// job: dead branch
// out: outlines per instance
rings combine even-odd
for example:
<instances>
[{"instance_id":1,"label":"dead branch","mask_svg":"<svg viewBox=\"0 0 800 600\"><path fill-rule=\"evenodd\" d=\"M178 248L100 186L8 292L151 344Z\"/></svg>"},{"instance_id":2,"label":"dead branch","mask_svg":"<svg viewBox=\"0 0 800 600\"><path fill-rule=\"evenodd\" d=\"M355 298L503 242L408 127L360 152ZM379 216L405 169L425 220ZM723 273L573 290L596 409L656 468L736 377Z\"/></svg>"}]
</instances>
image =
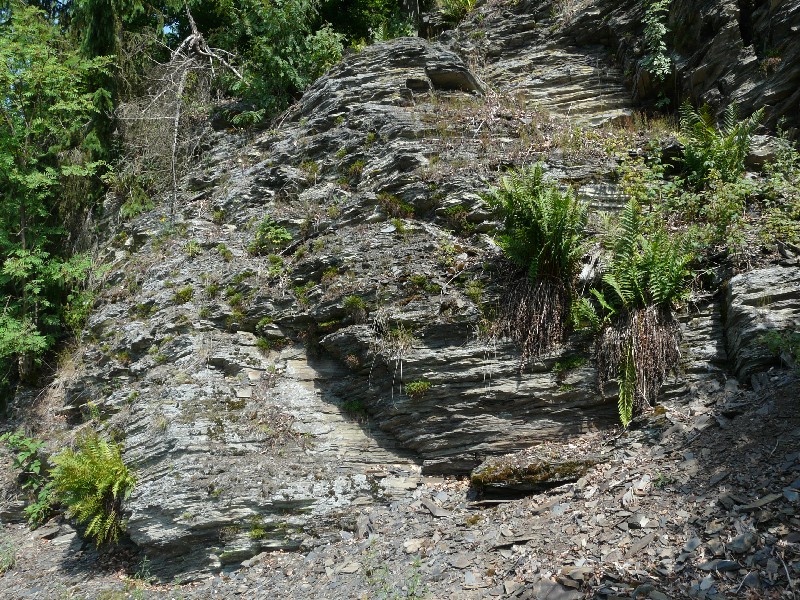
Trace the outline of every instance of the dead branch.
<instances>
[{"instance_id":1,"label":"dead branch","mask_svg":"<svg viewBox=\"0 0 800 600\"><path fill-rule=\"evenodd\" d=\"M191 32L170 52L168 61L161 63L154 60L146 78L146 92L138 97L121 104L117 111L117 122L130 158L125 169L137 175L146 174L146 178L152 181L166 176L170 178L172 187L170 213L173 218L178 190L178 182L183 170L182 158L187 160L189 136L182 136L183 132L191 129L192 120L206 115L187 110L190 100L203 105L209 105L211 84L219 65L238 79L242 80L242 73L234 66L235 56L228 51L211 47L197 27L188 5L183 4Z\"/></svg>"}]
</instances>

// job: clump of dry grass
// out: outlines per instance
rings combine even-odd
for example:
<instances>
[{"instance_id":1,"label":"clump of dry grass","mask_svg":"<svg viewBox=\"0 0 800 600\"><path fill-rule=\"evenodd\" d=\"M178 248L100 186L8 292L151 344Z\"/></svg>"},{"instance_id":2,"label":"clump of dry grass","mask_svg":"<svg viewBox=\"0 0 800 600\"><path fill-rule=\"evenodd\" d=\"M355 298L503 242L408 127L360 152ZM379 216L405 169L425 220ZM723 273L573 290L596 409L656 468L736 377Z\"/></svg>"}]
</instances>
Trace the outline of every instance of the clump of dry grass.
<instances>
[{"instance_id":1,"label":"clump of dry grass","mask_svg":"<svg viewBox=\"0 0 800 600\"><path fill-rule=\"evenodd\" d=\"M679 324L668 305L651 305L625 312L610 326L603 330L597 345L598 377L601 384L616 379L619 385L619 406L621 422L628 424L634 414L640 414L648 407L654 405L660 389L668 374L676 368L680 359L679 343L681 338Z\"/></svg>"},{"instance_id":2,"label":"clump of dry grass","mask_svg":"<svg viewBox=\"0 0 800 600\"><path fill-rule=\"evenodd\" d=\"M571 295L570 284L558 279L550 277L530 280L525 272L509 266L502 282L503 293L500 300L494 333L497 337L511 339L521 348L520 368L524 367L528 362L554 349L562 340L567 327L570 310Z\"/></svg>"}]
</instances>

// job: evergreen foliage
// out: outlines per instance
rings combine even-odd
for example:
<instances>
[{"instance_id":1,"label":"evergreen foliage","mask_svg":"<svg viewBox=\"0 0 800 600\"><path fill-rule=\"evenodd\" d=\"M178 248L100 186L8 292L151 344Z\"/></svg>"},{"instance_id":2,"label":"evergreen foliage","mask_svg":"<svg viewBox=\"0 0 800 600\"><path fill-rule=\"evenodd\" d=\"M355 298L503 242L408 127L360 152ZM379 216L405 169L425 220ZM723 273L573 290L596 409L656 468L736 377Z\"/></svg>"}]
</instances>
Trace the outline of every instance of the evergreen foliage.
<instances>
[{"instance_id":1,"label":"evergreen foliage","mask_svg":"<svg viewBox=\"0 0 800 600\"><path fill-rule=\"evenodd\" d=\"M328 24L319 24L317 0L284 0L273 2L261 0L244 0L233 5L219 4L216 11L226 20L226 27L217 29L209 38L214 45L236 52L244 60L244 79L229 79L227 87L231 93L251 103L256 108L259 117L274 114L285 107L300 92L342 57L344 35L336 31Z\"/></svg>"},{"instance_id":2,"label":"evergreen foliage","mask_svg":"<svg viewBox=\"0 0 800 600\"><path fill-rule=\"evenodd\" d=\"M546 179L542 165L537 163L503 177L500 187L492 192L487 201L503 220L503 228L498 237L498 243L506 256L517 268L507 274L507 280L499 317L499 333L512 338L523 348L522 364L554 348L561 340L570 321L573 292L573 280L580 260L584 252L583 233L586 221L586 205L575 198L571 190L561 190L554 181Z\"/></svg>"},{"instance_id":3,"label":"evergreen foliage","mask_svg":"<svg viewBox=\"0 0 800 600\"><path fill-rule=\"evenodd\" d=\"M561 190L555 182L546 179L543 167L539 162L503 177L500 186L490 198L490 204L503 218L503 230L497 241L508 258L526 271L531 280L549 277L564 280L571 280L584 251L582 241L586 218L586 205L575 198L571 190Z\"/></svg>"},{"instance_id":4,"label":"evergreen foliage","mask_svg":"<svg viewBox=\"0 0 800 600\"><path fill-rule=\"evenodd\" d=\"M415 35L415 29L404 13L401 4L398 0L320 0L319 9L319 15L322 21L330 24L336 32L344 34L346 43L350 46L357 47L373 41L381 41L395 37Z\"/></svg>"},{"instance_id":5,"label":"evergreen foliage","mask_svg":"<svg viewBox=\"0 0 800 600\"><path fill-rule=\"evenodd\" d=\"M0 295L5 298L0 309L0 388L17 379L30 378L34 371L34 363L59 335L64 304L71 290L85 278L91 264L85 257L66 257L65 248L69 233L64 226L88 209L84 193L100 163L90 161L81 147L84 137L84 125L96 110L87 84L90 78L104 71L108 63L105 58L83 59L56 26L46 20L42 12L24 3L15 1L10 3L0 27L0 92L4 100L0 105Z\"/></svg>"},{"instance_id":6,"label":"evergreen foliage","mask_svg":"<svg viewBox=\"0 0 800 600\"><path fill-rule=\"evenodd\" d=\"M131 495L137 479L123 462L119 445L102 440L94 433L79 439L77 450L68 449L51 459L55 466L52 471L54 498L66 506L68 516L87 524L85 535L95 540L97 544L116 540L126 527L121 514L122 503Z\"/></svg>"},{"instance_id":7,"label":"evergreen foliage","mask_svg":"<svg viewBox=\"0 0 800 600\"><path fill-rule=\"evenodd\" d=\"M621 214L619 227L609 263L603 276L604 291L592 290L601 308L604 325L598 345L598 372L601 385L615 378L619 386L618 406L621 421L626 427L634 415L653 404L668 373L676 368L680 357L680 329L671 309L688 294L688 285L692 272L689 266L693 256L682 241L669 235L662 224L647 224L637 203L633 199Z\"/></svg>"},{"instance_id":8,"label":"evergreen foliage","mask_svg":"<svg viewBox=\"0 0 800 600\"><path fill-rule=\"evenodd\" d=\"M696 110L686 101L680 107L680 140L684 145L683 161L689 183L697 189L704 187L715 181L730 183L741 177L749 150L751 137L755 130L763 119L764 109L759 109L746 119L739 120L735 104L728 105L723 114L721 123L718 127L711 106L705 105Z\"/></svg>"}]
</instances>

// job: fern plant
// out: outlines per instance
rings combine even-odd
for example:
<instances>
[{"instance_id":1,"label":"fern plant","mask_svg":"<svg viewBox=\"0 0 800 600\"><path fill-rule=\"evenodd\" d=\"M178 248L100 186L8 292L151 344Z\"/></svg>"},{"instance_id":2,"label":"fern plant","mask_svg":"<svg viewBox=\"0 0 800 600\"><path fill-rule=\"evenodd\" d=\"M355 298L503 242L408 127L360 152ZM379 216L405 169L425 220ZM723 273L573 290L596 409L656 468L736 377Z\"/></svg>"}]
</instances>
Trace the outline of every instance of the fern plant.
<instances>
[{"instance_id":1,"label":"fern plant","mask_svg":"<svg viewBox=\"0 0 800 600\"><path fill-rule=\"evenodd\" d=\"M526 269L531 280L546 276L570 280L584 252L582 241L586 218L586 205L575 198L571 190L562 191L554 181L547 180L542 165L537 163L503 177L500 186L489 199L490 205L499 212L504 221L504 230L498 237L498 241L506 256L519 266Z\"/></svg>"},{"instance_id":2,"label":"fern plant","mask_svg":"<svg viewBox=\"0 0 800 600\"><path fill-rule=\"evenodd\" d=\"M77 450L67 449L52 459L55 466L52 470L54 498L66 506L68 516L74 518L80 523L87 523L86 536L94 539L98 545L108 541L116 541L125 527L121 514L121 505L130 495L137 480L122 460L120 446L100 439L95 433L79 439Z\"/></svg>"},{"instance_id":3,"label":"fern plant","mask_svg":"<svg viewBox=\"0 0 800 600\"><path fill-rule=\"evenodd\" d=\"M687 172L688 182L698 189L704 188L713 179L730 183L739 178L744 170L744 165L749 149L752 135L764 117L764 108L759 109L746 119L739 120L736 104L730 104L724 111L720 125L718 127L711 107L706 104L695 111L689 102L684 102L680 109L680 140L684 145L683 163Z\"/></svg>"},{"instance_id":4,"label":"fern plant","mask_svg":"<svg viewBox=\"0 0 800 600\"><path fill-rule=\"evenodd\" d=\"M592 290L603 314L605 324L598 345L598 372L601 385L615 378L619 386L618 408L621 421L626 427L634 415L653 403L668 373L676 368L679 360L680 329L672 311L673 306L688 294L688 284L692 273L689 264L694 257L681 240L673 239L662 225L648 226L637 203L633 199L621 214L618 235L610 262L603 277L604 291Z\"/></svg>"},{"instance_id":5,"label":"fern plant","mask_svg":"<svg viewBox=\"0 0 800 600\"><path fill-rule=\"evenodd\" d=\"M583 235L586 222L586 205L576 199L571 190L561 190L554 181L546 179L542 165L538 163L510 173L502 178L500 187L492 192L487 199L490 206L503 220L503 228L497 239L505 255L515 267L507 276L506 289L499 317L499 334L511 337L523 347L522 364L551 349L560 341L570 320L574 277L584 250Z\"/></svg>"}]
</instances>

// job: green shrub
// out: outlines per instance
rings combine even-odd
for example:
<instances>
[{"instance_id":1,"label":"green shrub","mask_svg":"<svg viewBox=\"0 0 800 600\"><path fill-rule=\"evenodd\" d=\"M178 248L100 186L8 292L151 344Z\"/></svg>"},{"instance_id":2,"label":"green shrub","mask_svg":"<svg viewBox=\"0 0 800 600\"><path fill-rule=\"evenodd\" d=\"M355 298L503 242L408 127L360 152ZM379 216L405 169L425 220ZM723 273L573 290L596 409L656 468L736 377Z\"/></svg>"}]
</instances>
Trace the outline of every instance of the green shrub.
<instances>
[{"instance_id":1,"label":"green shrub","mask_svg":"<svg viewBox=\"0 0 800 600\"><path fill-rule=\"evenodd\" d=\"M254 238L248 247L248 252L252 255L260 255L267 254L276 249L283 247L292 240L291 234L283 227L276 224L268 214L258 225Z\"/></svg>"},{"instance_id":2,"label":"green shrub","mask_svg":"<svg viewBox=\"0 0 800 600\"><path fill-rule=\"evenodd\" d=\"M348 174L352 177L359 177L361 176L366 165L365 161L360 159L353 162L348 169Z\"/></svg>"},{"instance_id":3,"label":"green shrub","mask_svg":"<svg viewBox=\"0 0 800 600\"><path fill-rule=\"evenodd\" d=\"M112 177L110 186L112 191L119 197L125 198L119 210L120 217L124 220L128 220L154 208L154 203L147 188L149 187L143 177L128 173L122 173Z\"/></svg>"},{"instance_id":4,"label":"green shrub","mask_svg":"<svg viewBox=\"0 0 800 600\"><path fill-rule=\"evenodd\" d=\"M476 0L437 0L440 12L445 18L447 20L452 23L458 23L474 10L476 4Z\"/></svg>"},{"instance_id":5,"label":"green shrub","mask_svg":"<svg viewBox=\"0 0 800 600\"><path fill-rule=\"evenodd\" d=\"M800 240L800 153L779 125L779 150L775 161L768 163L765 167L767 177L766 194L766 208L764 212L761 233L762 238L769 243L779 241L797 244Z\"/></svg>"},{"instance_id":6,"label":"green shrub","mask_svg":"<svg viewBox=\"0 0 800 600\"><path fill-rule=\"evenodd\" d=\"M666 24L671 0L648 0L645 9L643 20L644 28L643 35L646 53L641 62L642 66L658 81L662 81L671 73L672 61L667 52L666 35L668 31Z\"/></svg>"},{"instance_id":7,"label":"green shrub","mask_svg":"<svg viewBox=\"0 0 800 600\"><path fill-rule=\"evenodd\" d=\"M576 199L571 190L562 191L554 181L545 179L543 166L537 163L503 177L500 187L492 192L487 199L489 204L502 219L503 227L498 236L498 243L506 256L525 276L511 273L507 283L500 315L500 331L522 345L522 364L552 349L560 342L568 325L573 294L573 283L579 262L584 252L583 236L586 219L586 205Z\"/></svg>"},{"instance_id":8,"label":"green shrub","mask_svg":"<svg viewBox=\"0 0 800 600\"><path fill-rule=\"evenodd\" d=\"M305 284L296 286L293 289L293 290L299 303L304 307L308 307L310 303L308 296L309 291L313 289L316 284L312 281Z\"/></svg>"},{"instance_id":9,"label":"green shrub","mask_svg":"<svg viewBox=\"0 0 800 600\"><path fill-rule=\"evenodd\" d=\"M63 310L63 321L76 337L78 336L84 327L94 305L95 295L91 289L75 289L68 295L66 303Z\"/></svg>"},{"instance_id":10,"label":"green shrub","mask_svg":"<svg viewBox=\"0 0 800 600\"><path fill-rule=\"evenodd\" d=\"M323 273L320 281L322 285L329 286L333 284L339 275L339 271L337 267L332 266L325 269Z\"/></svg>"},{"instance_id":11,"label":"green shrub","mask_svg":"<svg viewBox=\"0 0 800 600\"><path fill-rule=\"evenodd\" d=\"M553 367L553 373L558 377L563 377L568 372L572 370L577 369L585 365L587 361L586 357L578 355L571 355L563 358L556 362Z\"/></svg>"},{"instance_id":12,"label":"green shrub","mask_svg":"<svg viewBox=\"0 0 800 600\"><path fill-rule=\"evenodd\" d=\"M405 218L413 217L414 213L414 207L398 198L397 196L384 192L383 192L378 195L378 202L383 209L390 217Z\"/></svg>"},{"instance_id":13,"label":"green shrub","mask_svg":"<svg viewBox=\"0 0 800 600\"><path fill-rule=\"evenodd\" d=\"M416 381L412 381L405 385L405 392L410 398L415 399L421 398L428 392L432 385L430 381L424 380L418 380Z\"/></svg>"},{"instance_id":14,"label":"green shrub","mask_svg":"<svg viewBox=\"0 0 800 600\"><path fill-rule=\"evenodd\" d=\"M46 476L46 461L41 451L45 442L28 437L21 431L16 432L8 432L0 436L0 442L4 443L9 450L13 452L13 467L20 472L19 479L21 487L28 497L28 503L24 509L30 526L34 528L42 524L51 513L52 497L52 484Z\"/></svg>"},{"instance_id":15,"label":"green shrub","mask_svg":"<svg viewBox=\"0 0 800 600\"><path fill-rule=\"evenodd\" d=\"M184 246L184 250L188 258L193 258L199 256L202 252L202 248L199 243L195 240L191 240Z\"/></svg>"},{"instance_id":16,"label":"green shrub","mask_svg":"<svg viewBox=\"0 0 800 600\"><path fill-rule=\"evenodd\" d=\"M214 16L214 33L209 40L213 45L233 52L241 57L243 79L225 75L222 82L228 84L227 92L258 108L236 115L233 119L234 125L243 126L257 123L285 108L297 95L342 57L344 36L317 19L319 3L315 0L286 0L279 2L241 2L219 5L219 13Z\"/></svg>"},{"instance_id":17,"label":"green shrub","mask_svg":"<svg viewBox=\"0 0 800 600\"><path fill-rule=\"evenodd\" d=\"M344 412L351 417L358 420L364 419L369 414L363 400L359 399L348 399L343 402L342 407L343 412Z\"/></svg>"},{"instance_id":18,"label":"green shrub","mask_svg":"<svg viewBox=\"0 0 800 600\"><path fill-rule=\"evenodd\" d=\"M233 254L231 250L223 243L219 243L216 247L218 254L222 257L225 262L229 262L233 258Z\"/></svg>"},{"instance_id":19,"label":"green shrub","mask_svg":"<svg viewBox=\"0 0 800 600\"><path fill-rule=\"evenodd\" d=\"M16 563L16 548L12 540L8 537L4 531L0 530L0 577L7 571L14 567Z\"/></svg>"},{"instance_id":20,"label":"green shrub","mask_svg":"<svg viewBox=\"0 0 800 600\"><path fill-rule=\"evenodd\" d=\"M460 234L471 234L474 230L474 224L468 220L469 210L461 204L448 207L444 210L444 219L447 227Z\"/></svg>"},{"instance_id":21,"label":"green shrub","mask_svg":"<svg viewBox=\"0 0 800 600\"><path fill-rule=\"evenodd\" d=\"M800 332L796 331L769 331L757 338L757 342L767 348L770 353L784 361L790 366L800 369L798 365L800 362Z\"/></svg>"},{"instance_id":22,"label":"green shrub","mask_svg":"<svg viewBox=\"0 0 800 600\"><path fill-rule=\"evenodd\" d=\"M440 294L442 289L440 285L430 281L427 275L421 274L414 274L409 277L409 282L415 287L420 290L430 294Z\"/></svg>"},{"instance_id":23,"label":"green shrub","mask_svg":"<svg viewBox=\"0 0 800 600\"><path fill-rule=\"evenodd\" d=\"M54 468L51 472L55 499L66 506L68 516L75 519L80 523L87 523L86 535L96 541L97 545L110 541L116 541L126 527L121 515L121 505L130 495L137 480L122 460L120 447L116 444L104 442L94 433L79 440L77 450L68 449L53 458Z\"/></svg>"},{"instance_id":24,"label":"green shrub","mask_svg":"<svg viewBox=\"0 0 800 600\"><path fill-rule=\"evenodd\" d=\"M404 236L408 233L408 229L405 223L401 218L393 218L390 222L395 228L396 233L401 234L399 235Z\"/></svg>"},{"instance_id":25,"label":"green shrub","mask_svg":"<svg viewBox=\"0 0 800 600\"><path fill-rule=\"evenodd\" d=\"M215 298L218 294L221 287L219 282L213 281L206 286L205 291L207 297L211 299Z\"/></svg>"},{"instance_id":26,"label":"green shrub","mask_svg":"<svg viewBox=\"0 0 800 600\"><path fill-rule=\"evenodd\" d=\"M368 309L366 302L359 296L355 295L350 295L345 298L343 302L343 307L350 315L355 323L363 323L365 320L367 315Z\"/></svg>"},{"instance_id":27,"label":"green shrub","mask_svg":"<svg viewBox=\"0 0 800 600\"><path fill-rule=\"evenodd\" d=\"M174 294L173 300L175 304L184 304L190 301L193 297L194 291L191 285L189 285L176 291Z\"/></svg>"},{"instance_id":28,"label":"green shrub","mask_svg":"<svg viewBox=\"0 0 800 600\"><path fill-rule=\"evenodd\" d=\"M267 259L269 264L268 271L269 276L278 276L282 273L284 266L284 261L282 257L278 255L272 254L268 254Z\"/></svg>"}]
</instances>

